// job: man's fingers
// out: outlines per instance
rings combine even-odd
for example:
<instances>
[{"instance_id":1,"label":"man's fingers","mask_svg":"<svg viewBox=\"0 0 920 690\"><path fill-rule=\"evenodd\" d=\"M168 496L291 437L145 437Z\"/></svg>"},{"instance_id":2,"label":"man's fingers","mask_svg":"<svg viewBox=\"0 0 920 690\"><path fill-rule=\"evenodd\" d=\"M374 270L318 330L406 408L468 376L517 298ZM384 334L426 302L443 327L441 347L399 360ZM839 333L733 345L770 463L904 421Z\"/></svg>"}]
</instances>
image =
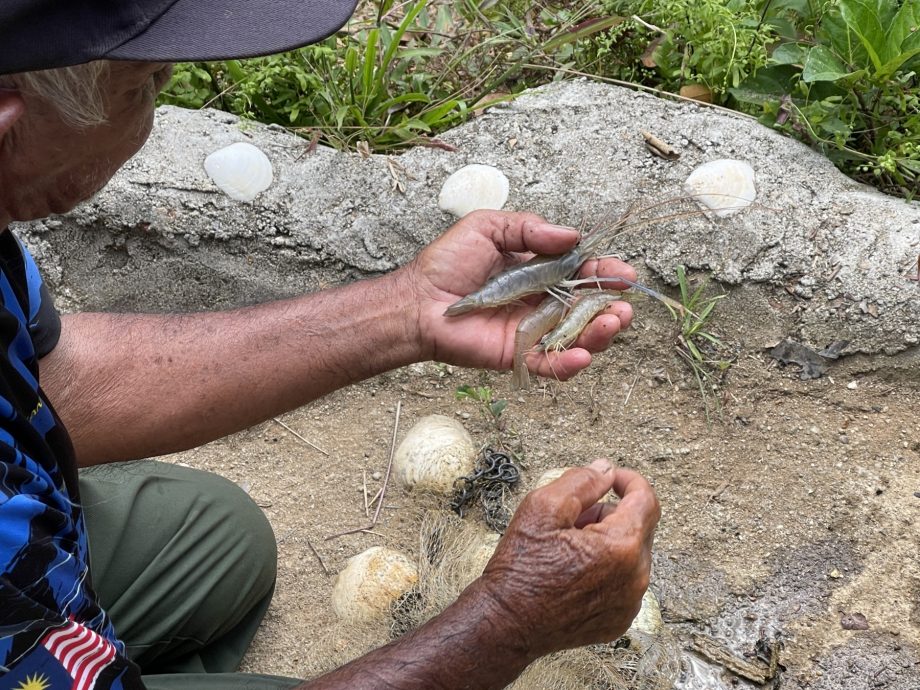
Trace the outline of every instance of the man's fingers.
<instances>
[{"instance_id":1,"label":"man's fingers","mask_svg":"<svg viewBox=\"0 0 920 690\"><path fill-rule=\"evenodd\" d=\"M618 282L616 278L621 277L631 281L637 281L637 274L634 268L620 259L612 258L587 260L582 266L579 272L579 278L589 278L597 276L612 279L608 281L602 281L600 285L602 289L623 290L628 289L629 285L623 282ZM585 286L590 287L591 283Z\"/></svg>"},{"instance_id":2,"label":"man's fingers","mask_svg":"<svg viewBox=\"0 0 920 690\"><path fill-rule=\"evenodd\" d=\"M565 351L544 353L532 353L526 356L525 360L529 370L540 376L563 381L570 379L582 370L589 366L592 360L591 353L583 348L575 347Z\"/></svg>"},{"instance_id":3,"label":"man's fingers","mask_svg":"<svg viewBox=\"0 0 920 690\"><path fill-rule=\"evenodd\" d=\"M572 527L584 512L599 501L612 488L616 472L614 467L606 460L596 460L588 466L570 469L558 479L544 487L533 492L533 503L551 516L559 528Z\"/></svg>"},{"instance_id":4,"label":"man's fingers","mask_svg":"<svg viewBox=\"0 0 920 690\"><path fill-rule=\"evenodd\" d=\"M583 512L576 520L574 526L580 529L590 524L601 522L610 514L616 510L616 504L605 502L598 502Z\"/></svg>"},{"instance_id":5,"label":"man's fingers","mask_svg":"<svg viewBox=\"0 0 920 690\"><path fill-rule=\"evenodd\" d=\"M475 231L489 238L500 252L532 252L536 254L552 255L566 252L576 244L579 238L579 232L572 228L555 225L534 214L485 210L470 213L457 224Z\"/></svg>"},{"instance_id":6,"label":"man's fingers","mask_svg":"<svg viewBox=\"0 0 920 690\"><path fill-rule=\"evenodd\" d=\"M598 316L593 319L574 343L574 347L581 347L593 353L602 351L609 347L614 337L620 332L628 328L632 321L633 313L631 305L625 302L613 302Z\"/></svg>"},{"instance_id":7,"label":"man's fingers","mask_svg":"<svg viewBox=\"0 0 920 690\"><path fill-rule=\"evenodd\" d=\"M614 531L641 534L646 542L653 533L660 517L660 507L654 490L645 478L632 470L618 469L613 479L613 489L621 498L614 511L606 515L595 527L609 533Z\"/></svg>"}]
</instances>

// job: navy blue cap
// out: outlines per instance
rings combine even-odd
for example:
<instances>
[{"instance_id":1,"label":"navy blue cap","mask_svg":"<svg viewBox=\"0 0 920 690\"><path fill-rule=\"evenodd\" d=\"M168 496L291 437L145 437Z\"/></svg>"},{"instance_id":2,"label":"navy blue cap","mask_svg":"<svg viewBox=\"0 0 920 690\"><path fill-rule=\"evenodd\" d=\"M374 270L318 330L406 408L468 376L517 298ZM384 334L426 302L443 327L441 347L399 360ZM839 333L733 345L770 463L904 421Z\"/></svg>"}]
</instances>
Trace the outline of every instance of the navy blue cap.
<instances>
[{"instance_id":1,"label":"navy blue cap","mask_svg":"<svg viewBox=\"0 0 920 690\"><path fill-rule=\"evenodd\" d=\"M332 34L347 22L356 7L356 0L0 0L0 74L68 66L100 59L152 61L157 62L199 61L251 57L281 52L319 41Z\"/></svg>"}]
</instances>

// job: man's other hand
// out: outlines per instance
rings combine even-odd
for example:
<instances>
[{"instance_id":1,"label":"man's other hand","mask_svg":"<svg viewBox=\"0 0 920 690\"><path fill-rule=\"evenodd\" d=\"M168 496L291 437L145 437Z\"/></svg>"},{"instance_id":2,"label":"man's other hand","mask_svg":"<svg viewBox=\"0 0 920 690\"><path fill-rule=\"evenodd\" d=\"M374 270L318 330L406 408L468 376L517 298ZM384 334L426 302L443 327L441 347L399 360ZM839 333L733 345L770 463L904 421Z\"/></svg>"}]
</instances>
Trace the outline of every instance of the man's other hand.
<instances>
[{"instance_id":1,"label":"man's other hand","mask_svg":"<svg viewBox=\"0 0 920 690\"><path fill-rule=\"evenodd\" d=\"M588 466L569 470L558 480L526 496L478 583L487 592L501 618L518 633L530 659L565 648L612 641L624 633L640 609L641 599L649 583L653 536L661 511L652 487L642 476L631 470L615 469L605 460L598 460ZM612 489L622 498L617 504L598 502Z\"/></svg>"}]
</instances>

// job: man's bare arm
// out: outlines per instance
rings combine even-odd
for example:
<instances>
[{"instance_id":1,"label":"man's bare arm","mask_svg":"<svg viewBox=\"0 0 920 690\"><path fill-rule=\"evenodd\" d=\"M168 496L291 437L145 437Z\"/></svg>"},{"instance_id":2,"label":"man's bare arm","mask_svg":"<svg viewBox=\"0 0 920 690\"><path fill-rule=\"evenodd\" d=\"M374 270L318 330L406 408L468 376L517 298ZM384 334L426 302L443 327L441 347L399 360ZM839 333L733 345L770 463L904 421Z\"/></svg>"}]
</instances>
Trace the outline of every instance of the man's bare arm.
<instances>
[{"instance_id":1,"label":"man's bare arm","mask_svg":"<svg viewBox=\"0 0 920 690\"><path fill-rule=\"evenodd\" d=\"M82 314L64 317L60 344L40 362L41 386L69 429L81 465L159 455L200 445L306 403L337 388L411 362L430 359L479 368L510 369L512 362L515 326L529 306L486 310L454 318L443 316L445 308L480 285L504 265L509 252L558 254L575 244L578 233L551 225L535 215L492 211L469 214L408 265L384 277L281 302L226 312L183 315ZM590 364L592 352L605 348L620 329L628 326L632 308L619 301L609 313L595 319L575 346L561 353L531 355L530 366L540 374L568 378ZM592 274L636 278L631 267L610 258L585 267Z\"/></svg>"},{"instance_id":2,"label":"man's bare arm","mask_svg":"<svg viewBox=\"0 0 920 690\"><path fill-rule=\"evenodd\" d=\"M200 445L294 408L345 385L419 359L419 338L411 331L417 322L400 290L404 274L396 274L290 300L226 312L177 315L77 314L63 317L61 342L40 364L41 385L70 432L81 465L159 455Z\"/></svg>"},{"instance_id":3,"label":"man's bare arm","mask_svg":"<svg viewBox=\"0 0 920 690\"><path fill-rule=\"evenodd\" d=\"M461 688L494 689L503 688L516 678L533 659L513 621L490 598L482 584L478 580L460 595L457 601L438 616L397 641L376 650L322 677L299 686L303 690L335 690L348 688L355 690L455 690Z\"/></svg>"}]
</instances>

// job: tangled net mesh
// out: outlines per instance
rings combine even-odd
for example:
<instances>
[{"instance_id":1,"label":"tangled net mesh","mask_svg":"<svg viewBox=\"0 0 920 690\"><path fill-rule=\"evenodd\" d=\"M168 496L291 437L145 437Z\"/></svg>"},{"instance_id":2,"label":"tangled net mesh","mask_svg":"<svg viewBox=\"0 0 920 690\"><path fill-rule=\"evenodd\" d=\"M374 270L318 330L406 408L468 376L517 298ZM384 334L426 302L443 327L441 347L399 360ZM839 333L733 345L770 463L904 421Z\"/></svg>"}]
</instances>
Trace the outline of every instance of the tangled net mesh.
<instances>
[{"instance_id":1,"label":"tangled net mesh","mask_svg":"<svg viewBox=\"0 0 920 690\"><path fill-rule=\"evenodd\" d=\"M520 481L520 471L508 453L486 447L482 451L473 472L469 475L456 479L454 486L454 493L449 506L458 516L463 517L470 508L477 504L481 504L485 522L490 528L499 533L504 533L514 512L509 505L512 491Z\"/></svg>"},{"instance_id":2,"label":"tangled net mesh","mask_svg":"<svg viewBox=\"0 0 920 690\"><path fill-rule=\"evenodd\" d=\"M322 669L316 669L316 673L327 671L390 641L421 625L454 602L461 591L480 575L498 543L499 535L443 512L431 511L422 516L419 545L419 582L415 588L398 599L384 619L361 625L338 623L320 645L330 647ZM597 645L559 652L537 660L509 687L515 690L669 690L679 675L679 649L676 640L664 629L658 636L645 635L637 645L623 638L614 643Z\"/></svg>"}]
</instances>

